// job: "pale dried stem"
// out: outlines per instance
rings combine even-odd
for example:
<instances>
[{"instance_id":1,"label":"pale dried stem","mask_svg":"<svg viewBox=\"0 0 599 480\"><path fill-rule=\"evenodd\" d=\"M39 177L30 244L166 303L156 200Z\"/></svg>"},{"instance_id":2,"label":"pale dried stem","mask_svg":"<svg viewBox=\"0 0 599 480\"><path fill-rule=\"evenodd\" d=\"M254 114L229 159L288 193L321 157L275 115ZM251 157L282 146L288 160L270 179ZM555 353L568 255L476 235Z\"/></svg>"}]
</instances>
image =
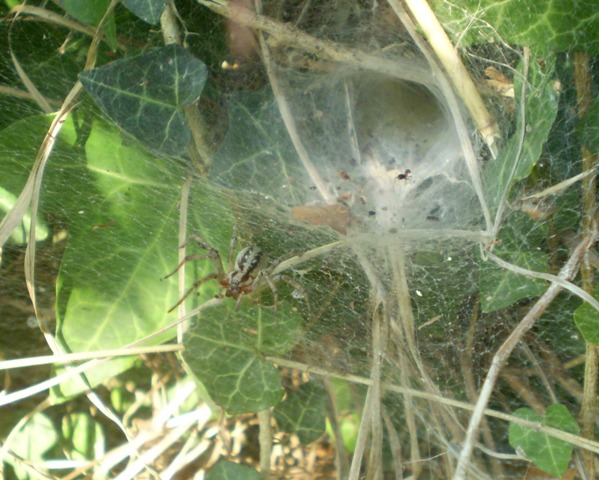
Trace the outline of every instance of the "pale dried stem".
<instances>
[{"instance_id":1,"label":"pale dried stem","mask_svg":"<svg viewBox=\"0 0 599 480\"><path fill-rule=\"evenodd\" d=\"M270 409L266 409L258 412L259 428L260 459L260 471L264 479L270 479L270 465L272 450L272 437L271 414Z\"/></svg>"},{"instance_id":2,"label":"pale dried stem","mask_svg":"<svg viewBox=\"0 0 599 480\"><path fill-rule=\"evenodd\" d=\"M461 97L477 126L493 157L497 156L496 140L499 134L496 122L488 111L469 73L462 62L458 53L442 26L439 22L426 0L405 0L406 5L425 35L452 82L455 89Z\"/></svg>"}]
</instances>

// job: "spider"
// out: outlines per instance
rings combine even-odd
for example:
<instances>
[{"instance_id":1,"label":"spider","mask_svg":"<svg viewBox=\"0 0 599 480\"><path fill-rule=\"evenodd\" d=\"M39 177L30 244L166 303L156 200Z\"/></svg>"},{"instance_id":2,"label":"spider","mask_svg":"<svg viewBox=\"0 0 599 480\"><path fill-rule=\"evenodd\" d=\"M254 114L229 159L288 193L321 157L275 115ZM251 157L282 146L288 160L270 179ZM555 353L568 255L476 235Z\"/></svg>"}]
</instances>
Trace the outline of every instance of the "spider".
<instances>
[{"instance_id":1,"label":"spider","mask_svg":"<svg viewBox=\"0 0 599 480\"><path fill-rule=\"evenodd\" d=\"M176 269L164 278L168 278L178 271L184 264L190 261L208 258L213 262L216 271L194 282L194 283L168 312L172 312L176 308L195 290L205 283L211 280L216 280L223 289L216 297L223 298L229 297L236 300L238 308L243 297L257 290L263 278L273 292L274 310L276 314L278 299L278 292L270 273L278 262L276 262L268 268L264 267L266 259L264 252L255 245L248 246L239 251L233 263L231 261L233 252L237 243L237 236L233 233L230 246L228 260L229 272L225 271L222 259L218 251L197 234L190 238L197 242L208 254L192 255L186 256Z\"/></svg>"}]
</instances>

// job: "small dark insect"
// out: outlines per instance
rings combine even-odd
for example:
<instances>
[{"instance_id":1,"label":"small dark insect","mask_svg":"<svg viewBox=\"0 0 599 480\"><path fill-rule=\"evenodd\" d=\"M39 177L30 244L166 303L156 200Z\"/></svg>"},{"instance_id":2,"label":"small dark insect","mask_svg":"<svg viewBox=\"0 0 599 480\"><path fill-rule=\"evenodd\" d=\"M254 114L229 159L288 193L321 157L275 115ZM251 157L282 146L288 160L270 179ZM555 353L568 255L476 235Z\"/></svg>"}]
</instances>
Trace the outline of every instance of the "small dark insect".
<instances>
[{"instance_id":1,"label":"small dark insect","mask_svg":"<svg viewBox=\"0 0 599 480\"><path fill-rule=\"evenodd\" d=\"M368 211L368 215L371 216L375 216L376 214L377 213L373 210L369 210L371 211Z\"/></svg>"},{"instance_id":2,"label":"small dark insect","mask_svg":"<svg viewBox=\"0 0 599 480\"><path fill-rule=\"evenodd\" d=\"M427 220L432 221L438 221L440 220L439 217L438 217L434 215L428 215L426 218Z\"/></svg>"},{"instance_id":3,"label":"small dark insect","mask_svg":"<svg viewBox=\"0 0 599 480\"><path fill-rule=\"evenodd\" d=\"M338 174L342 179L347 180L351 180L350 176L348 175L346 171L342 170L340 170L339 169Z\"/></svg>"},{"instance_id":4,"label":"small dark insect","mask_svg":"<svg viewBox=\"0 0 599 480\"><path fill-rule=\"evenodd\" d=\"M399 180L410 180L412 177L411 173L412 173L410 169L407 169L403 172L405 173L400 173L396 178Z\"/></svg>"}]
</instances>

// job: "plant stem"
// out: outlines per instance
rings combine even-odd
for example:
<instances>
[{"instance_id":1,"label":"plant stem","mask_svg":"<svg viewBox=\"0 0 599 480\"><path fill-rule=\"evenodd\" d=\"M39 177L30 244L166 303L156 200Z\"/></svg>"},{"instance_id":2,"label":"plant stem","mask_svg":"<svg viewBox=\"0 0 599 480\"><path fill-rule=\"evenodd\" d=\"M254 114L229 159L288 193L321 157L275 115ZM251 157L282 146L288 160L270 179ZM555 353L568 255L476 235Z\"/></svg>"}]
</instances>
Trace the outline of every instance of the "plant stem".
<instances>
[{"instance_id":1,"label":"plant stem","mask_svg":"<svg viewBox=\"0 0 599 480\"><path fill-rule=\"evenodd\" d=\"M581 432L582 436L592 439L594 435L597 406L596 394L599 374L598 370L599 360L599 346L587 343L586 351L583 395L580 414ZM575 79L577 91L578 111L579 118L582 119L592 102L592 98L589 69L590 70L588 53L578 52L574 54ZM587 236L597 228L595 218L596 206L596 187L595 174L583 177L582 186L581 236ZM581 267L582 287L587 293L592 295L594 290L594 268L591 262L584 260ZM594 170L597 164L597 157L583 144L581 148L583 174ZM584 450L581 455L588 478L595 478L595 458L591 452Z\"/></svg>"}]
</instances>

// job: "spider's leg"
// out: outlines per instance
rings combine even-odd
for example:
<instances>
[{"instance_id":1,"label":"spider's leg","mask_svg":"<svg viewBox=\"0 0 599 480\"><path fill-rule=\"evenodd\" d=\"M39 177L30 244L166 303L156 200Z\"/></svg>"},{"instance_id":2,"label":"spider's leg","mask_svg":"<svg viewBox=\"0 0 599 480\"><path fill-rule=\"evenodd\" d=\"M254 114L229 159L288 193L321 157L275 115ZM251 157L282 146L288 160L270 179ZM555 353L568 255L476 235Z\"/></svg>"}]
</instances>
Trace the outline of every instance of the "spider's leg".
<instances>
[{"instance_id":1,"label":"spider's leg","mask_svg":"<svg viewBox=\"0 0 599 480\"><path fill-rule=\"evenodd\" d=\"M186 263L191 261L195 261L203 259L211 258L213 257L209 254L196 254L192 255L188 255L184 257L184 258L175 269L164 277L164 279L166 279L170 277L180 270L182 266Z\"/></svg>"},{"instance_id":2,"label":"spider's leg","mask_svg":"<svg viewBox=\"0 0 599 480\"><path fill-rule=\"evenodd\" d=\"M199 244L202 248L208 251L212 250L213 248L203 237L196 233L197 234L192 234L189 238L184 244L179 247L182 248L186 246L188 242L192 240Z\"/></svg>"},{"instance_id":3,"label":"spider's leg","mask_svg":"<svg viewBox=\"0 0 599 480\"><path fill-rule=\"evenodd\" d=\"M242 293L240 293L236 301L236 305L235 309L238 310L240 306L242 300L244 296L244 294Z\"/></svg>"},{"instance_id":4,"label":"spider's leg","mask_svg":"<svg viewBox=\"0 0 599 480\"><path fill-rule=\"evenodd\" d=\"M200 287L200 286L208 281L219 278L217 273L213 273L206 276L196 281L185 293L174 306L169 309L167 313L170 313L176 308L183 303L183 302L192 292Z\"/></svg>"},{"instance_id":5,"label":"spider's leg","mask_svg":"<svg viewBox=\"0 0 599 480\"><path fill-rule=\"evenodd\" d=\"M218 278L219 280L225 277L225 273L224 269L220 255L216 249L215 249L206 241L200 235L196 234L190 237L190 238L200 245L203 249L207 250L208 253L203 256L197 258L207 258L211 259L217 271Z\"/></svg>"},{"instance_id":6,"label":"spider's leg","mask_svg":"<svg viewBox=\"0 0 599 480\"><path fill-rule=\"evenodd\" d=\"M234 224L232 231L229 249L227 260L227 263L229 271L233 271L235 267L233 264L233 255L236 249L237 245L237 230L235 225Z\"/></svg>"}]
</instances>

